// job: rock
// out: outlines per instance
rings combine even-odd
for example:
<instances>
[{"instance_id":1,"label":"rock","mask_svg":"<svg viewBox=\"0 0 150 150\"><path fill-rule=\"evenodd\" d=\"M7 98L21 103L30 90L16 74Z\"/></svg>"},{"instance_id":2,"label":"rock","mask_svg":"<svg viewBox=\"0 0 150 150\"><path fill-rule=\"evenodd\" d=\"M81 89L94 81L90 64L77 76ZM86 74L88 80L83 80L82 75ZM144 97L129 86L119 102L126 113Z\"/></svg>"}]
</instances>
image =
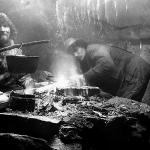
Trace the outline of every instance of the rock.
<instances>
[{"instance_id":1,"label":"rock","mask_svg":"<svg viewBox=\"0 0 150 150\"><path fill-rule=\"evenodd\" d=\"M42 116L25 115L4 113L0 113L0 121L1 119L0 128L0 132L12 132L22 134L26 134L30 136L41 138L48 140L52 138L59 133L59 137L63 142L64 145L71 145L75 142L81 144L83 149L88 150L98 150L102 147L105 147L105 149L132 149L137 147L141 147L144 149L150 149L150 106L143 103L137 102L133 100L124 98L116 97L110 99L106 101L96 97L92 97L92 99L88 98L82 99L76 99L71 103L71 99L67 100L63 105L61 105L63 109L57 109L53 112L45 111ZM57 118L59 116L62 122L51 120L50 117ZM56 103L64 100L64 98L56 97L59 98L54 101ZM47 115L49 117L43 117Z\"/></svg>"},{"instance_id":2,"label":"rock","mask_svg":"<svg viewBox=\"0 0 150 150\"><path fill-rule=\"evenodd\" d=\"M97 101L97 105L90 103L78 105L78 112L72 112L72 115L64 122L65 126L61 126L61 130L59 130L60 137L64 142L68 141L72 142L77 138L75 137L80 137L80 141L83 145L83 149L90 150L90 149L99 150L101 146L107 149L118 149L127 148L125 149L135 148L136 146L144 148L150 148L150 114L149 116L150 108L148 105L128 99L124 98L115 97L99 105Z\"/></svg>"},{"instance_id":3,"label":"rock","mask_svg":"<svg viewBox=\"0 0 150 150\"><path fill-rule=\"evenodd\" d=\"M119 113L129 114L133 115L134 114L141 114L150 112L150 106L146 104L139 102L129 99L125 98L115 97L111 99L110 99L106 102L104 103L102 107L105 108L103 107L107 108L111 108L110 107L117 111L120 110Z\"/></svg>"},{"instance_id":4,"label":"rock","mask_svg":"<svg viewBox=\"0 0 150 150\"><path fill-rule=\"evenodd\" d=\"M82 138L79 134L78 136L78 132L79 128L78 130L77 127L70 125L65 124L61 125L61 126L59 130L59 135L62 140L66 143L71 142L79 142L83 139Z\"/></svg>"},{"instance_id":5,"label":"rock","mask_svg":"<svg viewBox=\"0 0 150 150\"><path fill-rule=\"evenodd\" d=\"M48 144L45 140L32 137L25 135L21 135L10 133L0 133L0 149L3 150L11 150L9 149L16 150L52 150Z\"/></svg>"},{"instance_id":6,"label":"rock","mask_svg":"<svg viewBox=\"0 0 150 150\"><path fill-rule=\"evenodd\" d=\"M42 139L50 140L58 131L59 125L59 121L54 119L50 119L50 117L39 116L27 115L23 114L7 113L0 113L0 121L1 119L0 128L0 133L10 133L23 134L39 138L44 138Z\"/></svg>"},{"instance_id":7,"label":"rock","mask_svg":"<svg viewBox=\"0 0 150 150\"><path fill-rule=\"evenodd\" d=\"M0 91L0 111L8 107L9 102L9 98L8 94L4 93Z\"/></svg>"}]
</instances>

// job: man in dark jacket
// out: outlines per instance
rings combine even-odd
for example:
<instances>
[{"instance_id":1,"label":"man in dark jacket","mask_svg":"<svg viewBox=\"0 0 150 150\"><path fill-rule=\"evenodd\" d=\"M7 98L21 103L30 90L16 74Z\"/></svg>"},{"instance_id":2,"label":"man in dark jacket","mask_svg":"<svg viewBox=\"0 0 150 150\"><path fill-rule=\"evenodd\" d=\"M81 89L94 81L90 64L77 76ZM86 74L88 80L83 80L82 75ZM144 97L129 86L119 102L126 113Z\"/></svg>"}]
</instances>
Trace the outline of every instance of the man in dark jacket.
<instances>
[{"instance_id":1,"label":"man in dark jacket","mask_svg":"<svg viewBox=\"0 0 150 150\"><path fill-rule=\"evenodd\" d=\"M84 41L79 39L74 41L70 44L68 48L68 52L74 56L80 63L81 69L83 72L83 76L88 84L93 86L97 86L105 92L107 92L115 96L123 97L133 99L139 101L141 101L150 78L150 65L140 57L136 55L118 48L111 46L96 44L88 44Z\"/></svg>"}]
</instances>

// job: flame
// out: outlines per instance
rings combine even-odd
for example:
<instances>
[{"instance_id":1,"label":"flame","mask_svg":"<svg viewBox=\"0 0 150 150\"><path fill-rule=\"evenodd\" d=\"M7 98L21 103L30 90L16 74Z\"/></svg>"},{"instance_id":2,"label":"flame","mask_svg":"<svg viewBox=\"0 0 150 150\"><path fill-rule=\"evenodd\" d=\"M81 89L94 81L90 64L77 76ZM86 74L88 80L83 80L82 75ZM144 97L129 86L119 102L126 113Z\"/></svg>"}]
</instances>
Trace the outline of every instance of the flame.
<instances>
[{"instance_id":1,"label":"flame","mask_svg":"<svg viewBox=\"0 0 150 150\"><path fill-rule=\"evenodd\" d=\"M71 87L79 87L87 85L86 84L85 80L83 76L77 73L76 74L72 74L72 75L68 77L63 75L59 76L56 80L55 86L60 88Z\"/></svg>"},{"instance_id":2,"label":"flame","mask_svg":"<svg viewBox=\"0 0 150 150\"><path fill-rule=\"evenodd\" d=\"M55 86L61 88L63 88L69 86L69 80L63 75L62 75L58 77L57 76Z\"/></svg>"},{"instance_id":3,"label":"flame","mask_svg":"<svg viewBox=\"0 0 150 150\"><path fill-rule=\"evenodd\" d=\"M57 51L56 56L54 59L52 67L51 67L53 71L53 73L55 77L55 86L58 87L64 88L65 87L74 86L78 86L82 85L80 83L80 74L82 73L80 67L79 63L76 61L74 57L60 50L61 51Z\"/></svg>"}]
</instances>

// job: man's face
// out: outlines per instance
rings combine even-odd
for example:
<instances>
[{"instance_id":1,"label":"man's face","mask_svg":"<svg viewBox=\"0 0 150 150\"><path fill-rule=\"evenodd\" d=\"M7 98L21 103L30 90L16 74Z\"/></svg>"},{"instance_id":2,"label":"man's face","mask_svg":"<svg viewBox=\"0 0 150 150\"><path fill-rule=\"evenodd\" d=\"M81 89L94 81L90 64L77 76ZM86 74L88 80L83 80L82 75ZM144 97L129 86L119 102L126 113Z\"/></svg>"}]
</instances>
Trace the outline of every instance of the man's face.
<instances>
[{"instance_id":1,"label":"man's face","mask_svg":"<svg viewBox=\"0 0 150 150\"><path fill-rule=\"evenodd\" d=\"M9 41L10 33L10 27L4 25L0 25L0 43L3 43L4 44L8 42Z\"/></svg>"},{"instance_id":2,"label":"man's face","mask_svg":"<svg viewBox=\"0 0 150 150\"><path fill-rule=\"evenodd\" d=\"M75 52L74 50L73 55L77 60L82 61L84 58L86 51L85 49L80 47L76 47Z\"/></svg>"}]
</instances>

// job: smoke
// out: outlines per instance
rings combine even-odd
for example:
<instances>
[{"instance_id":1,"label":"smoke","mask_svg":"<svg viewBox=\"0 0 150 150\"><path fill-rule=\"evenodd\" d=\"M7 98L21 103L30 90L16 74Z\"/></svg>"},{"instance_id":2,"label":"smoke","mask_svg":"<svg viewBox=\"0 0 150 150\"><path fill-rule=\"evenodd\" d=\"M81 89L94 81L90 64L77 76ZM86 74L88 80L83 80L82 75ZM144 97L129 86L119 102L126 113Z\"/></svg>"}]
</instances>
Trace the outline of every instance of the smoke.
<instances>
[{"instance_id":1,"label":"smoke","mask_svg":"<svg viewBox=\"0 0 150 150\"><path fill-rule=\"evenodd\" d=\"M71 55L65 53L64 51L56 50L54 56L54 60L51 68L52 68L53 73L55 77L55 81L56 81L58 86L61 87L66 87L69 83L69 81L71 78L72 77L80 74L80 69L79 65Z\"/></svg>"}]
</instances>

